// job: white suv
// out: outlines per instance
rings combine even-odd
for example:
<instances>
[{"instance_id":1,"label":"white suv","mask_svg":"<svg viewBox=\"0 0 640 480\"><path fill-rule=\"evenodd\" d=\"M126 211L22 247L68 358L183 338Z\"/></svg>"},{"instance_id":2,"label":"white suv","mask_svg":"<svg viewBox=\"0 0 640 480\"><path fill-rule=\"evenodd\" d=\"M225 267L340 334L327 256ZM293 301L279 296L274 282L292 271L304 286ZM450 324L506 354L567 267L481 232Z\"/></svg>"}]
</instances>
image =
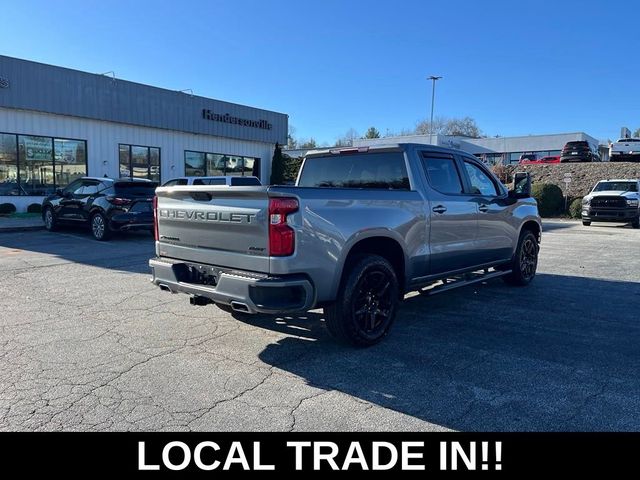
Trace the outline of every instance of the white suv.
<instances>
[{"instance_id":1,"label":"white suv","mask_svg":"<svg viewBox=\"0 0 640 480\"><path fill-rule=\"evenodd\" d=\"M254 176L186 176L172 179L163 184L162 186L173 186L196 185L209 185L214 186L218 185L235 186L261 186L260 180Z\"/></svg>"}]
</instances>

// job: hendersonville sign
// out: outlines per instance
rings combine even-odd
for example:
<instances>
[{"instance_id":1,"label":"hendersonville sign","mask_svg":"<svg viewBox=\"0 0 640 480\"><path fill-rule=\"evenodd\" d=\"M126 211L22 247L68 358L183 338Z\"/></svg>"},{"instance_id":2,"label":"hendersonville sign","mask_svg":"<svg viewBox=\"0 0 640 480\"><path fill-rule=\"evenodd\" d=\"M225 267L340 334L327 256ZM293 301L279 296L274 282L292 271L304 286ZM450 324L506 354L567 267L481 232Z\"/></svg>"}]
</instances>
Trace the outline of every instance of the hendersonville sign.
<instances>
[{"instance_id":1,"label":"hendersonville sign","mask_svg":"<svg viewBox=\"0 0 640 480\"><path fill-rule=\"evenodd\" d=\"M272 129L272 124L265 120L253 120L245 119L233 116L227 113L225 114L221 114L215 113L209 109L202 109L202 118L208 120L238 125L248 127L270 130Z\"/></svg>"}]
</instances>

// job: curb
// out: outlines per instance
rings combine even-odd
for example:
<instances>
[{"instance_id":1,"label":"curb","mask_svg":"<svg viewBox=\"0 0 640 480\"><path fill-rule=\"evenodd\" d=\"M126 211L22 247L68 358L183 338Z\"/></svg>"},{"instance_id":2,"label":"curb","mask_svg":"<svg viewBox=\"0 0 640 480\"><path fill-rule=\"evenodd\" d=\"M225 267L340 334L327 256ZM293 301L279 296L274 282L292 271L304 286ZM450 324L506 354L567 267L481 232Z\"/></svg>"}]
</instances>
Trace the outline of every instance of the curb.
<instances>
[{"instance_id":1,"label":"curb","mask_svg":"<svg viewBox=\"0 0 640 480\"><path fill-rule=\"evenodd\" d=\"M45 229L44 225L40 226L26 226L4 227L0 227L0 233L10 233L19 232L32 231L43 230Z\"/></svg>"}]
</instances>

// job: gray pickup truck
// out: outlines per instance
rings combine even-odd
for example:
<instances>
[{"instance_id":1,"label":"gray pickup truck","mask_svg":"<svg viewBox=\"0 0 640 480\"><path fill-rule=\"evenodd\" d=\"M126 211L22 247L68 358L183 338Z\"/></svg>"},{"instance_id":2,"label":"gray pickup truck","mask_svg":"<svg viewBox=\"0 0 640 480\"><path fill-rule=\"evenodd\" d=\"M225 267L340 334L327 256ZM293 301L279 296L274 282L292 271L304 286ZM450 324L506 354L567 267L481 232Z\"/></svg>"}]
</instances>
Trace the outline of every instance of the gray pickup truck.
<instances>
[{"instance_id":1,"label":"gray pickup truck","mask_svg":"<svg viewBox=\"0 0 640 480\"><path fill-rule=\"evenodd\" d=\"M156 222L156 258L151 259L152 282L168 292L189 294L193 305L215 304L225 310L241 314L302 312L322 306L328 331L337 339L361 346L373 345L388 333L405 292L418 291L429 294L499 276L513 285L527 285L535 276L542 229L536 202L530 195L530 180L526 174L518 175L510 192L480 161L465 152L418 144L398 144L381 146L326 150L306 156L295 186L241 187L188 186L158 187L154 207Z\"/></svg>"}]
</instances>

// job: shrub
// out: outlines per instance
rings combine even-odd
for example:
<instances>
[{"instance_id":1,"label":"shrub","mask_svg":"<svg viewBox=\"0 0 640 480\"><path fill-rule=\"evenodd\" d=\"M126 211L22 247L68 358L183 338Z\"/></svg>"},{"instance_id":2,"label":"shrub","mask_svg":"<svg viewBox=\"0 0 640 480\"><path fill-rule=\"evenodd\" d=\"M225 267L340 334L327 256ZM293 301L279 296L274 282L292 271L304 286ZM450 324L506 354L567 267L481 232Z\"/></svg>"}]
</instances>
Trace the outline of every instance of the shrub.
<instances>
[{"instance_id":1,"label":"shrub","mask_svg":"<svg viewBox=\"0 0 640 480\"><path fill-rule=\"evenodd\" d=\"M564 197L561 188L553 184L536 183L532 185L532 195L537 200L539 212L542 217L549 217L561 213L563 209Z\"/></svg>"},{"instance_id":2,"label":"shrub","mask_svg":"<svg viewBox=\"0 0 640 480\"><path fill-rule=\"evenodd\" d=\"M569 214L571 218L581 219L582 205L582 198L575 198L571 203L569 209Z\"/></svg>"},{"instance_id":3,"label":"shrub","mask_svg":"<svg viewBox=\"0 0 640 480\"><path fill-rule=\"evenodd\" d=\"M41 204L37 203L33 203L28 206L27 211L29 213L40 213L42 212L42 208Z\"/></svg>"},{"instance_id":4,"label":"shrub","mask_svg":"<svg viewBox=\"0 0 640 480\"><path fill-rule=\"evenodd\" d=\"M513 181L513 174L515 170L516 166L497 164L492 167L493 173L497 176L502 183L506 185Z\"/></svg>"}]
</instances>

